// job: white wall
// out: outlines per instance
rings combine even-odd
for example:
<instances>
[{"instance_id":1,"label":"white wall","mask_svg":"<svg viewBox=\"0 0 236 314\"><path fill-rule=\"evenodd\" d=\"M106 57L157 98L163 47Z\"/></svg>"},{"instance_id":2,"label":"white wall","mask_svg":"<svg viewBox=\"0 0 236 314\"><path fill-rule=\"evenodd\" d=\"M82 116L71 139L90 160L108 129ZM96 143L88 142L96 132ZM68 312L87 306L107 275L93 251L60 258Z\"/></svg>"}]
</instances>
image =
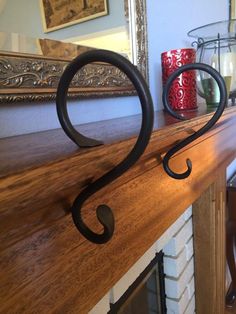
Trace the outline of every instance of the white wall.
<instances>
[{"instance_id":1,"label":"white wall","mask_svg":"<svg viewBox=\"0 0 236 314\"><path fill-rule=\"evenodd\" d=\"M148 27L149 55L150 88L153 98L155 108L161 109L161 79L160 56L161 52L174 48L184 47L189 46L191 41L186 34L191 29L209 23L229 18L228 17L228 0L217 0L217 5L215 0L147 0L147 6ZM54 103L48 103L40 104L34 103L32 104L0 105L0 137L11 136L17 134L27 133L45 129L55 128L59 126L57 119ZM131 115L140 112L140 107L136 97L120 98L74 102L70 105L74 122L79 124L90 121L101 120L117 117Z\"/></svg>"}]
</instances>

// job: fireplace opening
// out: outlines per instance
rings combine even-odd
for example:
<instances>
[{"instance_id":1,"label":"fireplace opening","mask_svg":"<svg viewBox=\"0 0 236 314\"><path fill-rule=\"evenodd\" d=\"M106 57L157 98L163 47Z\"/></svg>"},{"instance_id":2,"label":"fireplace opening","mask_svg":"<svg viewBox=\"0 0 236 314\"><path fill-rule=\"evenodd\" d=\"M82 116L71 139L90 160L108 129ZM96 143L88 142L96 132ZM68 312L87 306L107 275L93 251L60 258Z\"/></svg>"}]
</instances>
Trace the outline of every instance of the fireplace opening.
<instances>
[{"instance_id":1,"label":"fireplace opening","mask_svg":"<svg viewBox=\"0 0 236 314\"><path fill-rule=\"evenodd\" d=\"M164 255L162 251L157 253L155 257L146 268L126 291L116 303L110 305L110 309L109 314L135 314L139 313L146 314L162 314L166 313L165 295L164 278L163 257Z\"/></svg>"}]
</instances>

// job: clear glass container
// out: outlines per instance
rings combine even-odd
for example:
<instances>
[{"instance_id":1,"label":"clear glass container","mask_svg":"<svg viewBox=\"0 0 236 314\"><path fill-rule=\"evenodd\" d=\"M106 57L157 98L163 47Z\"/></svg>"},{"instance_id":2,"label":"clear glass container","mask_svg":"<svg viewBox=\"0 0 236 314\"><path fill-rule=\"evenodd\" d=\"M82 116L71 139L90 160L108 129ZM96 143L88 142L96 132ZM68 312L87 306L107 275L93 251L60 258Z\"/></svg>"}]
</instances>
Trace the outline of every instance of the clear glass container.
<instances>
[{"instance_id":1,"label":"clear glass container","mask_svg":"<svg viewBox=\"0 0 236 314\"><path fill-rule=\"evenodd\" d=\"M196 39L192 44L197 46L196 61L210 65L218 71L223 77L225 81L229 98L235 102L236 92L236 20L227 20L205 25L192 30L188 32L188 36L192 37ZM197 82L198 92L201 97L205 98L208 107L215 107L218 105L220 96L218 87L216 81L204 72L197 72Z\"/></svg>"}]
</instances>

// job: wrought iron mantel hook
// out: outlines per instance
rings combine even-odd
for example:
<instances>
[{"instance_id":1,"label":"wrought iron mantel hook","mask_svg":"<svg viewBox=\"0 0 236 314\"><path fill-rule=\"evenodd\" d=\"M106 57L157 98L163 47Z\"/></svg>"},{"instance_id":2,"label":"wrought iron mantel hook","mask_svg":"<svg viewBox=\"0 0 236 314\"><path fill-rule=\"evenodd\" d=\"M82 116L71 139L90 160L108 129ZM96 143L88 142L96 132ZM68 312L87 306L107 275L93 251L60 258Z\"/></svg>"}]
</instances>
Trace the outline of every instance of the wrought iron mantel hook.
<instances>
[{"instance_id":1,"label":"wrought iron mantel hook","mask_svg":"<svg viewBox=\"0 0 236 314\"><path fill-rule=\"evenodd\" d=\"M222 76L215 69L208 65L201 63L195 63L191 64L183 65L170 75L163 90L162 98L164 107L167 112L174 117L181 120L187 120L172 109L169 103L168 99L168 95L172 84L175 79L182 73L189 70L199 70L204 71L211 75L213 79L217 82L219 88L220 94L220 100L217 109L214 114L208 122L201 128L193 134L181 141L167 152L163 159L163 166L168 175L176 179L183 179L187 178L190 174L192 170L192 163L190 159L186 159L187 169L184 173L177 173L172 170L169 165L170 158L180 150L201 136L209 130L217 121L221 116L225 108L227 101L227 92L225 82Z\"/></svg>"},{"instance_id":2,"label":"wrought iron mantel hook","mask_svg":"<svg viewBox=\"0 0 236 314\"><path fill-rule=\"evenodd\" d=\"M113 52L105 50L92 50L82 54L73 60L68 66L63 73L58 86L56 99L57 109L59 120L66 134L79 146L94 146L102 143L84 136L75 130L70 121L67 110L67 102L66 100L69 86L75 74L84 66L92 62L105 62L115 66L125 73L132 83L136 90L140 100L142 111L142 119L140 131L136 142L133 148L123 160L111 170L85 188L76 198L72 206L71 210L74 223L83 236L93 243L102 244L110 240L114 232L114 216L110 207L104 204L97 207L97 218L104 228L103 233L99 234L91 230L85 223L81 215L82 206L88 198L123 174L140 158L149 142L153 126L153 105L151 96L145 80L135 66L122 56Z\"/></svg>"}]
</instances>

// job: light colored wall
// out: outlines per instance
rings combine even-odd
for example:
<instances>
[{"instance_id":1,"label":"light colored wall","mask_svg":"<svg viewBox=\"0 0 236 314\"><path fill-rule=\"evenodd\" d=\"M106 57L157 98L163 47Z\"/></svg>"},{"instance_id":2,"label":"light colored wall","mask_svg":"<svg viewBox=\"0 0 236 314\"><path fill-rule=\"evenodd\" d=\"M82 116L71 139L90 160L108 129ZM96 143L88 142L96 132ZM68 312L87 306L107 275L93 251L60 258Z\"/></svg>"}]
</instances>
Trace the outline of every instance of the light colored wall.
<instances>
[{"instance_id":1,"label":"light colored wall","mask_svg":"<svg viewBox=\"0 0 236 314\"><path fill-rule=\"evenodd\" d=\"M228 0L218 0L216 5L216 0L177 0L147 0L148 35L149 41L149 58L150 88L153 98L155 109L161 109L161 80L160 53L172 48L185 47L190 45L190 41L186 34L191 29L207 23L223 20L228 18ZM27 133L45 129L49 129L59 127L54 103L49 103L39 104L36 103L32 104L0 105L0 137L11 136L17 134ZM70 107L74 122L79 124L90 121L103 120L116 117L132 115L140 112L140 107L136 97L120 98L72 102Z\"/></svg>"},{"instance_id":2,"label":"light colored wall","mask_svg":"<svg viewBox=\"0 0 236 314\"><path fill-rule=\"evenodd\" d=\"M40 8L40 4L39 0L0 0L0 5L2 2L2 9L0 13L0 31L20 33L32 37L56 39L65 39L88 34L105 30L108 28L112 28L124 26L125 22L124 17L124 11L123 0L109 0L109 15L104 16L68 27L45 34L43 30Z\"/></svg>"},{"instance_id":3,"label":"light colored wall","mask_svg":"<svg viewBox=\"0 0 236 314\"><path fill-rule=\"evenodd\" d=\"M40 103L19 104L5 105L0 105L0 138L5 137L51 129L59 128L60 126L57 118L55 102L45 103L40 102ZM136 97L117 98L93 100L71 101L69 105L69 114L73 124L81 124L95 121L111 119L111 118L118 117L128 116L139 112L139 105L137 104Z\"/></svg>"},{"instance_id":4,"label":"light colored wall","mask_svg":"<svg viewBox=\"0 0 236 314\"><path fill-rule=\"evenodd\" d=\"M161 61L160 56L162 52L183 47L191 47L191 43L193 40L187 36L187 32L192 29L206 24L223 20L228 19L228 12L229 0L151 0L147 0L148 7L149 51L150 73L150 86L155 104L158 108L162 108L161 95L162 90L161 75Z\"/></svg>"}]
</instances>

